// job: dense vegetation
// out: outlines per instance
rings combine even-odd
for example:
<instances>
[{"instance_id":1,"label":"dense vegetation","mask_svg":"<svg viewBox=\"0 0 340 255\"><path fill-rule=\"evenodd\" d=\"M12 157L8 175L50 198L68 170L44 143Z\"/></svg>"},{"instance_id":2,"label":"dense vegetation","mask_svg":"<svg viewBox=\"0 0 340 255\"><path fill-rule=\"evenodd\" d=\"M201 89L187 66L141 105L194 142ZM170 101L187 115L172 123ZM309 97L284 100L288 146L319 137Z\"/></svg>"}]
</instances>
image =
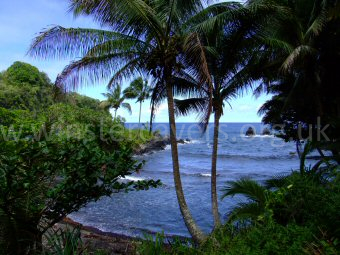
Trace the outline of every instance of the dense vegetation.
<instances>
[{"instance_id":1,"label":"dense vegetation","mask_svg":"<svg viewBox=\"0 0 340 255\"><path fill-rule=\"evenodd\" d=\"M132 159L132 149L138 142L142 142L137 132L128 132L118 118L114 120L108 111L100 110L99 101L74 93L64 93L52 85L46 75L28 64L17 62L1 74L1 96L0 119L1 129L0 148L0 240L1 254L33 254L41 250L41 237L52 226L70 213L78 210L89 202L98 200L101 196L109 196L112 192L144 189L150 186L157 186L157 182L150 181L122 183L119 178L140 169L141 164Z\"/></svg>"}]
</instances>

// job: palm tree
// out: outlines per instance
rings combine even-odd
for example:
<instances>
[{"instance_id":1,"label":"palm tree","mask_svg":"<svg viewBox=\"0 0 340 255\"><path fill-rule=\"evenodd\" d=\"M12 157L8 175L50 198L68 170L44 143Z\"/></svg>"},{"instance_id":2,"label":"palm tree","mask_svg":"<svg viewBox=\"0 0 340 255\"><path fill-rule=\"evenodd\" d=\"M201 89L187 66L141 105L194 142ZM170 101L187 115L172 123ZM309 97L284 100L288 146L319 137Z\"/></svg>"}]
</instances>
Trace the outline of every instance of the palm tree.
<instances>
[{"instance_id":1,"label":"palm tree","mask_svg":"<svg viewBox=\"0 0 340 255\"><path fill-rule=\"evenodd\" d=\"M213 113L214 117L214 131L211 170L211 192L212 210L215 228L219 227L221 223L218 208L217 183L217 161L220 119L223 114L224 105L234 98L254 81L256 76L256 65L253 65L254 59L252 38L250 34L254 27L250 20L244 19L244 15L238 15L239 20L235 20L235 16L231 19L226 18L219 24L215 19L220 11L224 16L237 13L241 14L243 10L241 4L229 3L217 4L206 9L201 15L211 16L214 18L208 19L198 26L204 27L208 24L213 28L204 33L204 39L209 73L211 74L211 90L200 88L203 92L200 97L181 100L176 100L177 114L182 115L186 115L191 111L199 112L204 117ZM198 82L192 79L193 86L199 87Z\"/></svg>"},{"instance_id":2,"label":"palm tree","mask_svg":"<svg viewBox=\"0 0 340 255\"><path fill-rule=\"evenodd\" d=\"M137 78L131 82L130 86L123 91L123 93L127 99L137 99L136 103L140 102L139 117L139 123L138 127L140 128L141 116L142 104L145 100L149 99L151 95L152 89L148 84L148 80L143 80L142 77Z\"/></svg>"},{"instance_id":3,"label":"palm tree","mask_svg":"<svg viewBox=\"0 0 340 255\"><path fill-rule=\"evenodd\" d=\"M198 34L189 30L186 23L192 16L205 8L200 0L177 1L171 0L157 0L153 1L133 0L108 0L94 1L70 0L71 4L70 9L77 15L88 15L93 17L98 23L112 30L108 31L93 29L65 28L58 26L45 30L34 40L30 50L32 56L45 57L82 57L66 67L56 80L57 85L63 84L66 88L79 87L80 83L95 82L110 78L109 85L126 78L139 74L152 75L157 82L155 90L166 95L168 107L174 181L179 206L185 223L194 240L201 243L206 237L195 222L187 205L183 191L180 174L176 134L176 125L174 111L174 93L173 89L176 84L173 78L176 73L185 76L185 72L189 72L196 77L200 77L201 84L206 83L209 78L204 52L201 46Z\"/></svg>"},{"instance_id":4,"label":"palm tree","mask_svg":"<svg viewBox=\"0 0 340 255\"><path fill-rule=\"evenodd\" d=\"M101 102L99 106L101 108L107 110L113 108L115 112L114 116L115 120L117 115L117 110L121 107L126 109L131 115L132 112L131 107L129 103L125 103L124 100L126 99L125 95L122 95L121 90L122 90L121 86L117 84L114 88L109 89L107 93L103 93L101 94L107 98L107 99Z\"/></svg>"}]
</instances>

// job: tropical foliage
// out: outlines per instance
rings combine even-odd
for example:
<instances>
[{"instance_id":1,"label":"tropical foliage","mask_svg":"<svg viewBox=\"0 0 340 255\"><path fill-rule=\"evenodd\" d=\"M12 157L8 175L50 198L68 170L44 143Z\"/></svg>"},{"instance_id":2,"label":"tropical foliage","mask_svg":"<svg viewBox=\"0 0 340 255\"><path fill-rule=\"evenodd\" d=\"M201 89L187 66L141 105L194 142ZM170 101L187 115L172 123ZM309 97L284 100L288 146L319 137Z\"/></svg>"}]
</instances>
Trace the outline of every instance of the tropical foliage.
<instances>
[{"instance_id":1,"label":"tropical foliage","mask_svg":"<svg viewBox=\"0 0 340 255\"><path fill-rule=\"evenodd\" d=\"M15 109L26 110L34 112L35 116L40 112L47 108L53 102L53 88L51 83L46 74L41 72L36 68L28 64L20 62L16 62L2 73L2 77L0 80L0 107L8 109Z\"/></svg>"},{"instance_id":2,"label":"tropical foliage","mask_svg":"<svg viewBox=\"0 0 340 255\"><path fill-rule=\"evenodd\" d=\"M122 122L112 120L112 116L107 112L99 109L99 101L73 93L63 95L57 99L53 98L51 93L54 89L50 83L39 84L40 80L27 78L31 85L23 89L23 80L15 84L17 72L25 74L27 69L32 77L40 77L40 72L31 66L23 63L14 63L15 68L11 67L3 73L5 78L1 84L3 91L11 90L13 86L18 86L18 98L23 97L27 89L34 91L32 98L25 95L26 101L35 103L36 108L26 108L19 104L12 104L12 99L7 99L0 109L1 128L0 151L0 249L2 254L35 254L40 252L42 248L42 236L49 228L69 214L78 210L89 202L98 200L101 196L109 196L113 192L145 189L158 186L158 181L146 181L122 183L119 178L139 170L142 164L132 159L132 150L136 139L129 140ZM39 97L41 91L49 91L42 102ZM37 76L31 73L37 71Z\"/></svg>"},{"instance_id":3,"label":"tropical foliage","mask_svg":"<svg viewBox=\"0 0 340 255\"><path fill-rule=\"evenodd\" d=\"M175 113L188 114L191 110L200 111L200 122L206 126L212 113L215 118L214 144L212 155L212 200L215 225L219 227L216 184L219 124L225 103L257 81L255 94L270 93L274 96L260 108L259 112L264 115L263 121L279 131L279 136L288 141L312 140L305 148L317 148L323 160L311 169L305 169L304 162L307 153L302 153L300 172L280 180L272 181L270 189L251 180L243 179L229 184L225 191L226 196L242 194L250 200L236 208L230 215L228 224L215 232L199 250L184 247L179 253L187 252L217 254L240 254L279 254L283 251L293 254L305 252L332 254L338 248L338 222L336 218L339 198L338 180L339 142L340 93L337 83L340 78L336 68L339 64L339 2L335 0L309 0L293 1L271 0L250 0L243 4L230 2L224 2L210 5L198 0L183 1L105 0L92 1L70 0L70 9L76 15L90 16L108 30L54 27L45 30L33 41L30 51L31 56L44 58L81 57L76 61L71 62L57 78L55 92L76 88L88 83L107 81L111 90L107 95L108 99L101 104L102 108L114 108L116 113L126 97L135 97L141 105L149 92L142 80L135 80L121 96L122 89L117 83L140 75L151 76L154 84L151 93L151 115L150 128L157 107L166 99L168 106L174 181L180 209L187 227L195 242L203 243L206 237L194 221L186 202L181 182L176 133ZM21 84L20 89L35 82L47 81L42 74L30 76L27 72L18 76L12 75L14 80ZM8 120L3 119L1 123L11 124L11 120L24 113L18 110L31 109L31 104L16 105L17 112L2 111ZM123 144L110 139L112 132L106 131L105 143L108 147L96 142L100 148L124 148ZM16 93L17 88L5 72L0 77L0 83L7 80ZM332 212L328 220L324 220L319 212ZM176 95L186 96L185 101L173 100ZM68 112L67 105L54 105ZM333 157L325 156L324 151L331 151ZM65 123L69 122L67 112L64 116ZM315 211L311 202L318 204ZM161 252L162 247L157 246L157 252ZM17 72L16 67L8 73ZM272 241L262 239L270 236ZM89 136L87 131L81 137ZM34 117L40 122L45 120Z\"/></svg>"},{"instance_id":4,"label":"tropical foliage","mask_svg":"<svg viewBox=\"0 0 340 255\"><path fill-rule=\"evenodd\" d=\"M331 147L334 155L338 155L338 132L339 108L339 89L336 84L339 79L339 75L335 68L339 60L338 37L339 13L339 3L335 1L272 1L270 6L282 12L267 12L267 20L271 21L261 25L259 34L265 53L263 79L267 93L274 93L273 98L262 106L259 112L265 114L263 121L270 124L284 124L281 135L286 141L307 139L320 142L319 148L325 148L325 144ZM249 8L267 8L267 1L255 0L249 2Z\"/></svg>"}]
</instances>

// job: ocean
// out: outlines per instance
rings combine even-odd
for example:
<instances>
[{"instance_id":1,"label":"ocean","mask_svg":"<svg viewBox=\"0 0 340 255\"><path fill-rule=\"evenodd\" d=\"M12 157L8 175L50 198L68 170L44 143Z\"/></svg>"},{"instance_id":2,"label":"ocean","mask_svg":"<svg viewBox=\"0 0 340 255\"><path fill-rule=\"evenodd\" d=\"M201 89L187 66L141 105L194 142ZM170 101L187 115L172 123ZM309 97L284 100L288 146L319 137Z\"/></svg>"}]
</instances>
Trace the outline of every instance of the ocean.
<instances>
[{"instance_id":1,"label":"ocean","mask_svg":"<svg viewBox=\"0 0 340 255\"><path fill-rule=\"evenodd\" d=\"M129 180L160 179L164 185L160 188L143 191L124 193L116 193L109 197L105 197L96 202L91 203L77 212L70 215L72 219L85 225L92 226L104 231L126 235L142 237L146 234L154 234L160 232L170 236L174 235L190 237L182 219L176 197L173 180L171 154L170 145L165 150L136 157L136 159L146 161L141 173L125 177ZM219 196L223 194L222 190L227 181L234 180L244 177L249 177L261 182L275 176L287 174L299 168L299 159L296 152L294 143L286 143L282 140L272 135L260 135L265 127L259 123L221 123L217 169L218 175L217 179ZM180 169L184 191L188 205L195 219L203 230L208 233L212 230L213 224L210 197L210 174L213 131L213 124L209 124L207 131L203 136L198 125L193 123L177 123L177 130L178 139L190 139L187 143L178 145L179 149ZM219 201L219 210L223 220L237 203L244 199L236 196L227 198ZM154 130L159 130L162 135L168 135L169 131L168 123L158 123L154 125ZM245 132L251 126L256 131L256 135L252 137L246 137ZM139 124L126 124L131 128L136 128Z\"/></svg>"}]
</instances>

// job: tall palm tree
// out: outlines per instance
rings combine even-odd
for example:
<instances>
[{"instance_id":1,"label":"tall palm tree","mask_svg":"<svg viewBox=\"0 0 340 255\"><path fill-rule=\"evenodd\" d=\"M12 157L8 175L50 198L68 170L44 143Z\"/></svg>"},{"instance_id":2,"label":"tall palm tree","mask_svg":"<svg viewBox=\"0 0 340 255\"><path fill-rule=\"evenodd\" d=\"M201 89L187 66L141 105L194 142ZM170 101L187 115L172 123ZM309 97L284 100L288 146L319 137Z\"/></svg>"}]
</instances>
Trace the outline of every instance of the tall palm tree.
<instances>
[{"instance_id":1,"label":"tall palm tree","mask_svg":"<svg viewBox=\"0 0 340 255\"><path fill-rule=\"evenodd\" d=\"M148 84L148 81L143 79L142 77L137 78L131 82L130 86L123 91L123 93L127 99L137 99L137 104L139 101L140 106L139 113L139 123L138 127L140 128L141 116L142 104L145 100L149 99L151 95L152 89Z\"/></svg>"},{"instance_id":2,"label":"tall palm tree","mask_svg":"<svg viewBox=\"0 0 340 255\"><path fill-rule=\"evenodd\" d=\"M208 25L212 28L204 33L204 43L207 57L208 69L211 76L211 91L200 88L203 92L200 97L181 100L176 100L176 112L180 115L186 115L192 111L198 112L204 116L214 114L214 126L213 145L211 167L211 192L212 210L215 228L220 226L221 223L218 208L217 183L217 161L220 119L223 114L224 105L237 96L246 88L250 86L255 79L256 70L255 65L251 65L254 61L253 46L251 34L254 28L253 24L249 19L245 19L242 14L243 8L241 4L229 2L230 3L217 4L207 8L201 15L213 16L213 18L204 19L205 21L198 26L203 27ZM237 21L234 14L232 20L228 17L231 13L235 14L239 13ZM225 16L221 23L216 21L216 17L221 18L221 16ZM199 87L197 81L195 87ZM196 82L193 78L192 83ZM212 104L209 103L212 99Z\"/></svg>"},{"instance_id":3,"label":"tall palm tree","mask_svg":"<svg viewBox=\"0 0 340 255\"><path fill-rule=\"evenodd\" d=\"M70 9L76 15L89 15L102 25L110 29L109 31L93 29L65 28L58 26L45 30L34 40L30 50L31 56L46 57L82 57L67 66L56 80L57 85L64 84L66 88L79 87L80 83L95 82L110 78L109 84L140 74L151 75L157 82L155 89L166 94L168 107L174 181L179 206L185 223L194 240L201 243L206 237L195 222L187 205L183 191L180 174L176 136L176 125L174 111L174 99L173 89L175 84L173 78L175 74L181 74L183 77L185 72L190 72L193 76L198 77L203 85L209 78L205 57L198 34L189 30L185 23L194 15L205 8L200 0L190 0L186 1L164 0L147 1L139 0L97 0L93 1L77 0L70 0L71 4Z\"/></svg>"},{"instance_id":4,"label":"tall palm tree","mask_svg":"<svg viewBox=\"0 0 340 255\"><path fill-rule=\"evenodd\" d=\"M123 95L121 86L117 84L114 88L109 89L107 93L103 93L101 94L107 98L107 99L101 102L99 106L101 108L107 110L113 108L115 112L114 117L115 119L117 115L117 110L121 107L126 109L131 115L132 112L131 107L129 103L125 103L124 101L126 97L123 92Z\"/></svg>"}]
</instances>

